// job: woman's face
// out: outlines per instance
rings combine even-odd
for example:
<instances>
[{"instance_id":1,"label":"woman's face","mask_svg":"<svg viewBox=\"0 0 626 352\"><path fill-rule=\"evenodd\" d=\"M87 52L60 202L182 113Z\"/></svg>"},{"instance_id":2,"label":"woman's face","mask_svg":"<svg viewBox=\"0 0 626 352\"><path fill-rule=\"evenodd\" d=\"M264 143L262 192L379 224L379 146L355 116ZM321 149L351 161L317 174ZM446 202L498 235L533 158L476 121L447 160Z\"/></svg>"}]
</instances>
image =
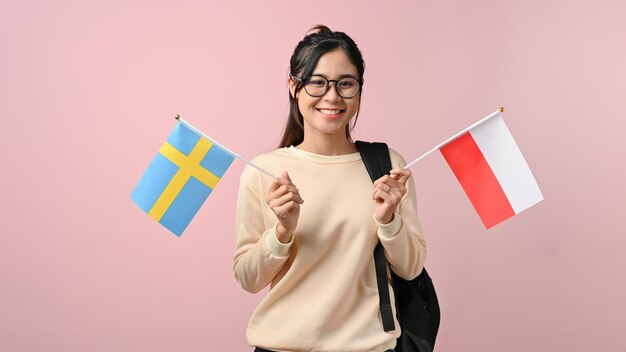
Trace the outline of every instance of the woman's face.
<instances>
[{"instance_id":1,"label":"woman's face","mask_svg":"<svg viewBox=\"0 0 626 352\"><path fill-rule=\"evenodd\" d=\"M350 121L355 115L358 109L360 98L360 93L353 97L348 99L341 97L337 92L335 86L336 82L331 82L329 88L325 94L319 97L312 97L306 92L304 88L297 92L299 110L304 118L305 135L313 133L331 134L335 134L339 133L345 136L345 130ZM319 59L312 75L320 75L329 80L338 80L347 75L360 79L356 67L350 60L341 47L337 48L322 55ZM289 82L292 95L294 91L296 83L290 77Z\"/></svg>"}]
</instances>

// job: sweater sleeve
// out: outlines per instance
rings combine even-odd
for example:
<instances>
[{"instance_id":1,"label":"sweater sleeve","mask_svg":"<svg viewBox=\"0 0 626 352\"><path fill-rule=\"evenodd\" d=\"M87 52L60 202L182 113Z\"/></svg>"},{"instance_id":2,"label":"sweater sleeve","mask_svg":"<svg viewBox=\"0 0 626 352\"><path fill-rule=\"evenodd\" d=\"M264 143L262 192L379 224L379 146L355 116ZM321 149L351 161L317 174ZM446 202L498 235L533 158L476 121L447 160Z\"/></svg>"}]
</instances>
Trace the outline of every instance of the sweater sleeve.
<instances>
[{"instance_id":1,"label":"sweater sleeve","mask_svg":"<svg viewBox=\"0 0 626 352\"><path fill-rule=\"evenodd\" d=\"M427 254L427 250L426 242L423 236L420 221L417 214L417 206L415 184L412 175L407 182L407 192L398 206L394 215L394 219L388 224L384 225L378 224L378 236L380 241L384 248L386 257L393 271L399 276L406 280L412 280L420 274L424 266ZM394 167L402 166L406 164L404 160L396 152L392 151L396 157L397 163Z\"/></svg>"},{"instance_id":2,"label":"sweater sleeve","mask_svg":"<svg viewBox=\"0 0 626 352\"><path fill-rule=\"evenodd\" d=\"M285 244L279 242L275 233L275 223L267 228L263 218L263 207L267 207L261 194L260 185L257 174L247 166L241 175L236 211L236 245L233 269L235 278L243 289L252 293L257 293L270 284L287 260L289 256L289 250L293 241Z\"/></svg>"}]
</instances>

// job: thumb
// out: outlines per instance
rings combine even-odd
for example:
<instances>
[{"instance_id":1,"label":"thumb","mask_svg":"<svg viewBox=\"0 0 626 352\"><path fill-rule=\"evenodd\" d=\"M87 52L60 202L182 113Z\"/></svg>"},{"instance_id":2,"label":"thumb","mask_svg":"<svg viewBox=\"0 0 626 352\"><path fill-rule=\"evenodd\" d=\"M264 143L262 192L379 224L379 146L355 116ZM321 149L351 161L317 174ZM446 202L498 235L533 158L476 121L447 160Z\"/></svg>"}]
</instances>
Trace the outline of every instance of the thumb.
<instances>
[{"instance_id":1,"label":"thumb","mask_svg":"<svg viewBox=\"0 0 626 352\"><path fill-rule=\"evenodd\" d=\"M291 177L290 179L288 172L287 171L283 171L282 176L282 178L287 180L290 181L291 181Z\"/></svg>"}]
</instances>

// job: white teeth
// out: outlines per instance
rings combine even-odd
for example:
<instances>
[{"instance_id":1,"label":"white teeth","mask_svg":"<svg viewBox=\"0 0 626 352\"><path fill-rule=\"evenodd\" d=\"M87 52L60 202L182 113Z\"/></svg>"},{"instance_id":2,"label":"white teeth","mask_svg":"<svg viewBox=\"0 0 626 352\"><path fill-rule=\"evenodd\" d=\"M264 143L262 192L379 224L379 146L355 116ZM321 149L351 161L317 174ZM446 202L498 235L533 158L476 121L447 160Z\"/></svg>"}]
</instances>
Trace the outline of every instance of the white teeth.
<instances>
[{"instance_id":1,"label":"white teeth","mask_svg":"<svg viewBox=\"0 0 626 352\"><path fill-rule=\"evenodd\" d=\"M323 109L317 109L324 114L329 115L334 115L339 114L341 110L337 110Z\"/></svg>"}]
</instances>

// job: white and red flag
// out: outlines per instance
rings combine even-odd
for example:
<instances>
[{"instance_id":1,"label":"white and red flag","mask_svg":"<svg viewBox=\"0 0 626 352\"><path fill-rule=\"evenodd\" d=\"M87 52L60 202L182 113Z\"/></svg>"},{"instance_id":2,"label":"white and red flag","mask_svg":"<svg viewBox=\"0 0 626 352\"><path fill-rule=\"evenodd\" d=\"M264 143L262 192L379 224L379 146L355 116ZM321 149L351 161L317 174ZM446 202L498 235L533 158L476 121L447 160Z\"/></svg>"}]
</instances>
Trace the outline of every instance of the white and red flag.
<instances>
[{"instance_id":1,"label":"white and red flag","mask_svg":"<svg viewBox=\"0 0 626 352\"><path fill-rule=\"evenodd\" d=\"M443 155L480 217L487 229L523 211L543 200L543 196L527 163L500 114L501 110L497 111L459 133L437 147Z\"/></svg>"}]
</instances>

